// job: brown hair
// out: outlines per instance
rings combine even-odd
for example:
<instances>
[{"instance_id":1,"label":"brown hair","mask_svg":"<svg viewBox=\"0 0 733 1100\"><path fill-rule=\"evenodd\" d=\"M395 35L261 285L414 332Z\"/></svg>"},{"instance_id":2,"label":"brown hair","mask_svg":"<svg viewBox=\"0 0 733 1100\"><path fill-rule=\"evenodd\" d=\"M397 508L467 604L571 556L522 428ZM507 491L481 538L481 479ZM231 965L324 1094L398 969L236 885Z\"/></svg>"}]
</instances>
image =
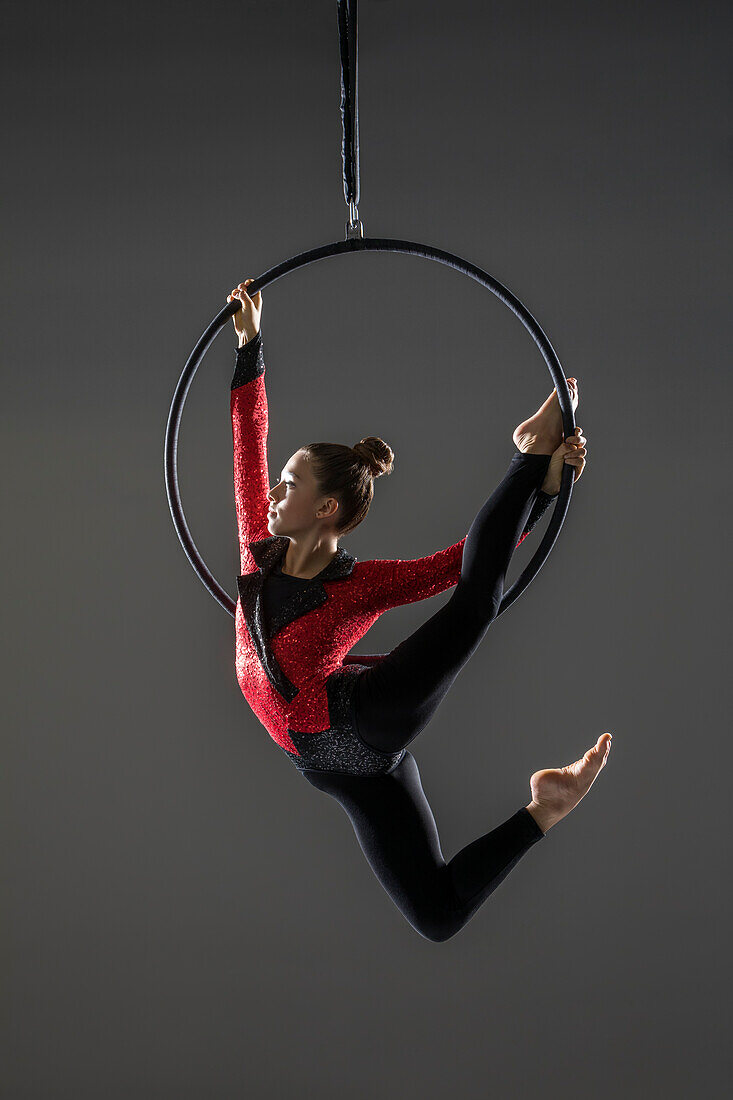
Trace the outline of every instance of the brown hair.
<instances>
[{"instance_id":1,"label":"brown hair","mask_svg":"<svg viewBox=\"0 0 733 1100\"><path fill-rule=\"evenodd\" d=\"M332 495L338 499L341 518L337 527L338 535L342 536L354 529L367 515L374 494L373 482L376 477L393 472L394 452L384 441L377 437L366 437L352 447L321 442L309 444L301 448L311 462L314 475L323 495Z\"/></svg>"}]
</instances>

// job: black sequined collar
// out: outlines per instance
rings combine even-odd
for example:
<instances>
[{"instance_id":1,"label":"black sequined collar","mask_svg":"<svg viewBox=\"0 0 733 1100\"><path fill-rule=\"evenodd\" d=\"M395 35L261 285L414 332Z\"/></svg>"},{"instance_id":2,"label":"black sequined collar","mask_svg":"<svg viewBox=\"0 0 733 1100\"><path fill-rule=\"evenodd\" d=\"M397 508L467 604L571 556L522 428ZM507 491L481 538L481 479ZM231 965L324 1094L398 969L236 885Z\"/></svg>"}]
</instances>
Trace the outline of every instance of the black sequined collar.
<instances>
[{"instance_id":1,"label":"black sequined collar","mask_svg":"<svg viewBox=\"0 0 733 1100\"><path fill-rule=\"evenodd\" d=\"M290 540L287 536L274 536L249 543L249 548L253 558L262 572L267 572L284 559ZM325 568L313 578L307 579L321 581L328 581L341 579L350 575L353 569L357 559L339 546L335 555Z\"/></svg>"}]
</instances>

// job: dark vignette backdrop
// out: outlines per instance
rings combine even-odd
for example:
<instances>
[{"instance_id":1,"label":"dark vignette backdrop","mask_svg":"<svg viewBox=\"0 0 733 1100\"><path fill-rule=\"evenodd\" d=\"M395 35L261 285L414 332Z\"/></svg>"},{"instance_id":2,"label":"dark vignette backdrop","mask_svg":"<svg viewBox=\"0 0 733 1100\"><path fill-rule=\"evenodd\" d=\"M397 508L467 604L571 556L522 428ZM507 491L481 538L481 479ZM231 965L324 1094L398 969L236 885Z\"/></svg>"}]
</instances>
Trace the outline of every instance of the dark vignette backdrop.
<instances>
[{"instance_id":1,"label":"dark vignette backdrop","mask_svg":"<svg viewBox=\"0 0 733 1100\"><path fill-rule=\"evenodd\" d=\"M440 946L417 937L372 877L341 810L304 783L248 711L233 675L233 623L196 580L175 537L163 489L163 435L170 396L189 351L236 281L343 233L336 2L209 3L8 3L3 14L4 303L3 355L5 706L5 1095L16 1100L63 1098L344 1097L544 1096L548 1099L712 1095L730 1074L727 1034L729 856L728 565L730 354L730 11L724 2L360 3L361 214L367 234L417 239L456 252L486 268L527 302L579 384L590 459L557 547L539 578L495 627L414 749L448 856L527 802L530 772L574 760L607 728L616 735L609 766L580 808L531 852L460 935ZM329 260L264 292L272 470L305 441L383 435L398 454L394 477L379 482L371 518L346 543L358 557L415 557L457 540L508 463L512 428L549 393L549 374L518 321L487 293L454 271L407 256ZM222 334L192 390L181 437L181 483L191 530L212 569L233 594L237 568L228 409L234 338ZM389 648L445 598L387 615L359 648Z\"/></svg>"}]
</instances>

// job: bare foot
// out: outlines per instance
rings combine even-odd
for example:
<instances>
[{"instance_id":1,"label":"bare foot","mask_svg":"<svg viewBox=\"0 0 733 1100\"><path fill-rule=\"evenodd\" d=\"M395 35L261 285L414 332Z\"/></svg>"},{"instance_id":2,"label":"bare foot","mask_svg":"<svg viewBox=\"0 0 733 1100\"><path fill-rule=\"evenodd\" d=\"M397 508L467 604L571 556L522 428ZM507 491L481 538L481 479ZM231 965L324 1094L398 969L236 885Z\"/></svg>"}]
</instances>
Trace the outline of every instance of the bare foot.
<instances>
[{"instance_id":1,"label":"bare foot","mask_svg":"<svg viewBox=\"0 0 733 1100\"><path fill-rule=\"evenodd\" d=\"M556 390L554 388L551 394L533 416L518 425L513 434L513 441L518 450L523 453L536 453L552 455L563 440L563 430L562 417ZM572 410L576 411L579 401L578 384L576 378L567 378L571 398Z\"/></svg>"},{"instance_id":2,"label":"bare foot","mask_svg":"<svg viewBox=\"0 0 733 1100\"><path fill-rule=\"evenodd\" d=\"M600 736L595 746L588 750L582 758L569 765L559 769L546 769L535 772L530 779L532 801L526 807L544 833L572 810L589 790L606 761L611 747L612 735L606 732Z\"/></svg>"},{"instance_id":3,"label":"bare foot","mask_svg":"<svg viewBox=\"0 0 733 1100\"><path fill-rule=\"evenodd\" d=\"M565 463L575 466L574 482L581 476L586 462L586 447L587 439L583 436L581 427L576 427L574 435L567 437L566 441L559 446L552 455L541 489L547 494L553 496L559 493L561 488L561 481Z\"/></svg>"}]
</instances>

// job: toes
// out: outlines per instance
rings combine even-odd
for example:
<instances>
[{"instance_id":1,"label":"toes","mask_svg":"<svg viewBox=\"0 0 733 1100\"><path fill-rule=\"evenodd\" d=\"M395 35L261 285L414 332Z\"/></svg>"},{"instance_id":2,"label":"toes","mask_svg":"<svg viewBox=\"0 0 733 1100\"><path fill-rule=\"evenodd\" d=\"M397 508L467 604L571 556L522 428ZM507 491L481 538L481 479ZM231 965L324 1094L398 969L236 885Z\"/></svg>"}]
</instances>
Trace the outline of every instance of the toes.
<instances>
[{"instance_id":1,"label":"toes","mask_svg":"<svg viewBox=\"0 0 733 1100\"><path fill-rule=\"evenodd\" d=\"M598 740L595 746L585 755L589 760L595 762L599 770L605 763L609 753L611 745L611 736L607 734L603 734Z\"/></svg>"},{"instance_id":2,"label":"toes","mask_svg":"<svg viewBox=\"0 0 733 1100\"><path fill-rule=\"evenodd\" d=\"M605 735L601 736L593 747L586 751L583 758L584 762L598 766L604 761L610 747L610 741L605 741Z\"/></svg>"}]
</instances>

